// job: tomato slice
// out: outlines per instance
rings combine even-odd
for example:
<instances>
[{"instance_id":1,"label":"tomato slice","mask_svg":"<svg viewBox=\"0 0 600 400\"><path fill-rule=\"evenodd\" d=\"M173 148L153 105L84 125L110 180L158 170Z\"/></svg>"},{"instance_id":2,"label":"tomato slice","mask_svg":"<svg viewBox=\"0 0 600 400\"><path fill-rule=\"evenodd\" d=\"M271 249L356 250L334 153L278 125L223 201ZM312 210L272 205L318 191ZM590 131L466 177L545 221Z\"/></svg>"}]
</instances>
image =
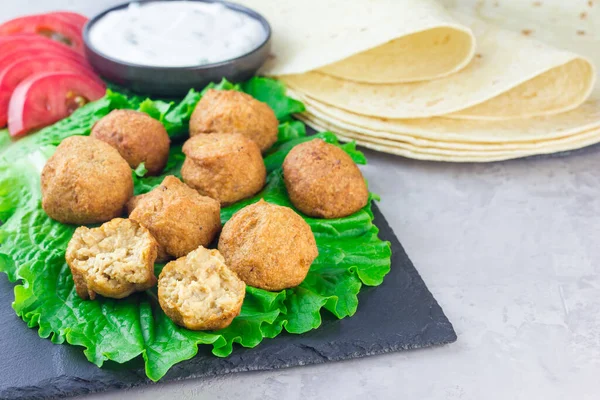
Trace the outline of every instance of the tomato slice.
<instances>
[{"instance_id":1,"label":"tomato slice","mask_svg":"<svg viewBox=\"0 0 600 400\"><path fill-rule=\"evenodd\" d=\"M51 49L37 48L30 49L30 48L22 49L16 50L6 53L0 53L0 73L11 64L21 59L26 58L40 56L54 56L72 60L84 65L88 68L92 68L85 57L71 51L65 53Z\"/></svg>"},{"instance_id":2,"label":"tomato slice","mask_svg":"<svg viewBox=\"0 0 600 400\"><path fill-rule=\"evenodd\" d=\"M66 72L52 72L48 73L35 74L22 81L15 89L10 100L8 115L8 126L11 136L21 136L31 131L51 124L69 115L78 108L88 102L96 100L104 96L105 92L105 86L88 76L80 73Z\"/></svg>"},{"instance_id":3,"label":"tomato slice","mask_svg":"<svg viewBox=\"0 0 600 400\"><path fill-rule=\"evenodd\" d=\"M76 52L71 48L61 43L44 37L40 35L28 33L30 34L17 34L9 36L0 36L0 58L3 58L10 53L17 51L29 51L33 54L38 54L42 52L52 51L67 56L71 55L77 57L84 58L84 56ZM0 63L0 68L5 64Z\"/></svg>"},{"instance_id":4,"label":"tomato slice","mask_svg":"<svg viewBox=\"0 0 600 400\"><path fill-rule=\"evenodd\" d=\"M32 33L44 36L65 44L71 47L77 52L84 53L84 48L81 29L78 25L68 20L64 16L53 14L36 14L17 18L6 22L0 25L0 35L11 35L21 33Z\"/></svg>"},{"instance_id":5,"label":"tomato slice","mask_svg":"<svg viewBox=\"0 0 600 400\"><path fill-rule=\"evenodd\" d=\"M79 27L80 30L83 30L84 25L86 24L89 19L85 16L78 13L66 11L59 11L57 12L52 12L48 14L50 14L57 15L74 24Z\"/></svg>"},{"instance_id":6,"label":"tomato slice","mask_svg":"<svg viewBox=\"0 0 600 400\"><path fill-rule=\"evenodd\" d=\"M58 72L62 71L79 73L87 76L96 81L99 85L103 85L102 81L96 76L89 66L76 60L55 55L31 55L27 57L18 59L6 67L0 70L0 127L6 126L8 117L8 108L11 96L17 85L31 75L47 72Z\"/></svg>"}]
</instances>

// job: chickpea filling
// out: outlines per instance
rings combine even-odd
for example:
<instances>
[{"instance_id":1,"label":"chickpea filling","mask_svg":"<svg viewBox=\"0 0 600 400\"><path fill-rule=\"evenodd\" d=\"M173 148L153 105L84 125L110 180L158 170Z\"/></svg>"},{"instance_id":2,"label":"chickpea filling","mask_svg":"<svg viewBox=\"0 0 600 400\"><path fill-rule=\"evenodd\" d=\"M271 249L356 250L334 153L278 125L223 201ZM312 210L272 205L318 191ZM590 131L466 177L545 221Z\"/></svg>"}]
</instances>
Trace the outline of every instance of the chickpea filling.
<instances>
[{"instance_id":1,"label":"chickpea filling","mask_svg":"<svg viewBox=\"0 0 600 400\"><path fill-rule=\"evenodd\" d=\"M186 256L168 264L163 271L159 279L159 297L162 306L175 311L181 318L184 325L201 326L209 321L227 317L234 312L237 314L245 293L245 284L225 264L222 256L215 250L209 250L201 247Z\"/></svg>"}]
</instances>

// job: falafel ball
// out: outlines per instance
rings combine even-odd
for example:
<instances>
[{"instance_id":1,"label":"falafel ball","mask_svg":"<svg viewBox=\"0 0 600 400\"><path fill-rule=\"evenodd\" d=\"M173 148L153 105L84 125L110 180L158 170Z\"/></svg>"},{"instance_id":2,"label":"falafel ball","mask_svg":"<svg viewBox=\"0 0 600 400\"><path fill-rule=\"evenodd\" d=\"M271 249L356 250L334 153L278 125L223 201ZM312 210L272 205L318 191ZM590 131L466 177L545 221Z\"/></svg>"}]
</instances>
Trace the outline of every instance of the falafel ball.
<instances>
[{"instance_id":1,"label":"falafel ball","mask_svg":"<svg viewBox=\"0 0 600 400\"><path fill-rule=\"evenodd\" d=\"M133 186L132 173L128 164L113 147L95 138L84 136L73 136L63 140L44 167L41 176L42 198L42 206L44 210L51 218L63 223L78 224L78 225L104 222L121 215L126 203L133 194Z\"/></svg>"},{"instance_id":2,"label":"falafel ball","mask_svg":"<svg viewBox=\"0 0 600 400\"><path fill-rule=\"evenodd\" d=\"M95 299L96 294L117 299L125 297L137 291L143 291L155 285L157 280L154 274L154 263L157 256L158 244L147 229L136 222L128 219L116 218L96 228L78 227L68 245L66 253L66 260L71 270L73 277L77 294L84 299Z\"/></svg>"},{"instance_id":3,"label":"falafel ball","mask_svg":"<svg viewBox=\"0 0 600 400\"><path fill-rule=\"evenodd\" d=\"M227 267L221 254L216 250L210 250L201 246L186 256L170 262L164 267L159 277L158 286L158 297L160 305L166 315L179 325L192 330L215 330L227 327L240 312L245 295L245 284Z\"/></svg>"},{"instance_id":4,"label":"falafel ball","mask_svg":"<svg viewBox=\"0 0 600 400\"><path fill-rule=\"evenodd\" d=\"M220 213L220 206L218 201L200 194L173 176L167 176L160 185L148 193L133 198L130 202L131 212L129 218L138 222L149 230L159 244L159 260L164 261L168 255L178 258L184 256L201 245L206 246L211 243L221 228Z\"/></svg>"},{"instance_id":5,"label":"falafel ball","mask_svg":"<svg viewBox=\"0 0 600 400\"><path fill-rule=\"evenodd\" d=\"M136 169L142 161L150 175L157 175L163 170L168 160L170 140L166 130L161 122L151 117L145 113L132 110L114 110L94 124L90 135L113 146L129 164L131 168Z\"/></svg>"},{"instance_id":6,"label":"falafel ball","mask_svg":"<svg viewBox=\"0 0 600 400\"><path fill-rule=\"evenodd\" d=\"M248 285L272 291L276 291L297 286L304 280L314 259L319 255L315 239L310 227L302 218L290 208L276 205L261 200L244 208L234 214L224 227L219 240L218 247L228 266Z\"/></svg>"},{"instance_id":7,"label":"falafel ball","mask_svg":"<svg viewBox=\"0 0 600 400\"><path fill-rule=\"evenodd\" d=\"M273 110L267 104L257 100L247 94L232 90L225 91L210 89L203 96L196 106L191 117L189 127L191 136L210 133L240 133L253 140L259 147L262 153L268 149L276 142L278 134L278 121Z\"/></svg>"},{"instance_id":8,"label":"falafel ball","mask_svg":"<svg viewBox=\"0 0 600 400\"><path fill-rule=\"evenodd\" d=\"M286 157L283 164L283 172L285 184L290 198L294 206L308 216L323 218L338 218L347 216L359 210L367 204L369 195L366 183L360 170L348 154L337 146L327 143L320 139L315 139L295 146Z\"/></svg>"},{"instance_id":9,"label":"falafel ball","mask_svg":"<svg viewBox=\"0 0 600 400\"><path fill-rule=\"evenodd\" d=\"M224 206L252 196L261 190L266 180L266 169L258 146L251 140L240 134L213 134L209 135L199 135L191 138L184 144L183 149L186 157L181 170L183 181L201 194L216 199Z\"/></svg>"}]
</instances>

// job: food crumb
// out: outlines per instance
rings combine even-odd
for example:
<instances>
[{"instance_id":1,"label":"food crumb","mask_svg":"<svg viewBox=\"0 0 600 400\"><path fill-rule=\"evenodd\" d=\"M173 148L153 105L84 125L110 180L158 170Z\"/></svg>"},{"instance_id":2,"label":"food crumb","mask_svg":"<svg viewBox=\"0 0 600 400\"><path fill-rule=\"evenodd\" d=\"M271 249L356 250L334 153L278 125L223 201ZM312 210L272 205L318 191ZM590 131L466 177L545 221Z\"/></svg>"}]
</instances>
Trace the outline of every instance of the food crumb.
<instances>
[{"instance_id":1,"label":"food crumb","mask_svg":"<svg viewBox=\"0 0 600 400\"><path fill-rule=\"evenodd\" d=\"M580 15L580 19L582 19L582 20L587 18L587 14L586 12L582 12Z\"/></svg>"},{"instance_id":2,"label":"food crumb","mask_svg":"<svg viewBox=\"0 0 600 400\"><path fill-rule=\"evenodd\" d=\"M528 29L523 29L521 32L523 35L528 36L532 34L532 30Z\"/></svg>"},{"instance_id":3,"label":"food crumb","mask_svg":"<svg viewBox=\"0 0 600 400\"><path fill-rule=\"evenodd\" d=\"M582 36L584 36L586 34L585 30L578 30L576 31L577 35Z\"/></svg>"},{"instance_id":4,"label":"food crumb","mask_svg":"<svg viewBox=\"0 0 600 400\"><path fill-rule=\"evenodd\" d=\"M499 5L498 1L496 1L493 3L493 7L499 7Z\"/></svg>"},{"instance_id":5,"label":"food crumb","mask_svg":"<svg viewBox=\"0 0 600 400\"><path fill-rule=\"evenodd\" d=\"M475 56L476 58L480 59L484 56L480 53L477 53Z\"/></svg>"},{"instance_id":6,"label":"food crumb","mask_svg":"<svg viewBox=\"0 0 600 400\"><path fill-rule=\"evenodd\" d=\"M589 0L588 2L588 6L591 7L595 6L594 5L594 4L593 0Z\"/></svg>"},{"instance_id":7,"label":"food crumb","mask_svg":"<svg viewBox=\"0 0 600 400\"><path fill-rule=\"evenodd\" d=\"M534 3L533 1L533 6L538 7L539 7L543 4L542 3L541 1L535 1Z\"/></svg>"}]
</instances>

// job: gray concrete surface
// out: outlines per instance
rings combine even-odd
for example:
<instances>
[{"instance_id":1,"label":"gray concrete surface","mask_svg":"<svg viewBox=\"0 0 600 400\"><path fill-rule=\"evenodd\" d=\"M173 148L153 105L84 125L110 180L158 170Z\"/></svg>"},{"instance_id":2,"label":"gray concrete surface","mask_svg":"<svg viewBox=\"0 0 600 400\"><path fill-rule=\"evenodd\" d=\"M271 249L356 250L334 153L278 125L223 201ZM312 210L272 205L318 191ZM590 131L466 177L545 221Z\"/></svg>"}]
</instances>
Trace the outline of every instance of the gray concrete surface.
<instances>
[{"instance_id":1,"label":"gray concrete surface","mask_svg":"<svg viewBox=\"0 0 600 400\"><path fill-rule=\"evenodd\" d=\"M124 392L115 392L85 397L92 400L109 399L398 399L464 400L537 399L598 399L600 390L600 179L600 146L562 157L530 159L482 165L427 163L366 151L370 163L364 170L372 190L382 196L381 208L423 277L453 323L458 334L458 342L450 346L380 356L345 362L267 372L237 374L209 379L150 386ZM27 13L63 8L92 14L117 1L107 0L34 0L23 1L3 0L0 20Z\"/></svg>"}]
</instances>

